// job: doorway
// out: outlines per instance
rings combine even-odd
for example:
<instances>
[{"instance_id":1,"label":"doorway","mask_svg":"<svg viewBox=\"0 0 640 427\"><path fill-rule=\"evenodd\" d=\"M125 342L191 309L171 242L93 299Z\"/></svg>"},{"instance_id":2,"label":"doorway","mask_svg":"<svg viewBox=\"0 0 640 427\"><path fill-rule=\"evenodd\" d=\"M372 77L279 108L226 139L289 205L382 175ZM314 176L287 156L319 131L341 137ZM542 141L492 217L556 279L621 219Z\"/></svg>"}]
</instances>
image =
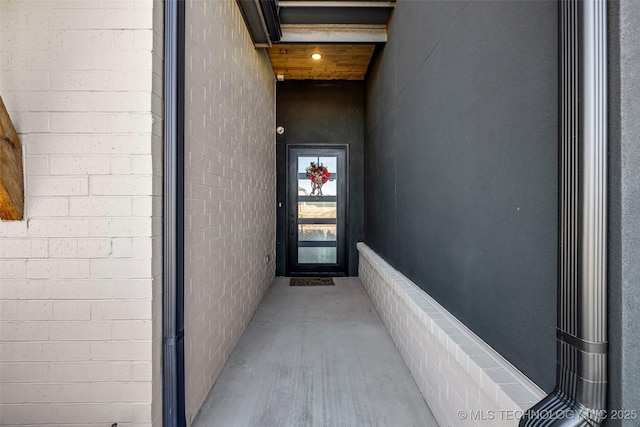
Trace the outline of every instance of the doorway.
<instances>
[{"instance_id":1,"label":"doorway","mask_svg":"<svg viewBox=\"0 0 640 427\"><path fill-rule=\"evenodd\" d=\"M347 235L348 175L347 171L348 157L348 145L336 146L305 146L289 145L287 152L287 260L286 272L289 276L312 275L326 275L341 276L347 274ZM308 173L314 168L326 169L324 176L315 188Z\"/></svg>"}]
</instances>

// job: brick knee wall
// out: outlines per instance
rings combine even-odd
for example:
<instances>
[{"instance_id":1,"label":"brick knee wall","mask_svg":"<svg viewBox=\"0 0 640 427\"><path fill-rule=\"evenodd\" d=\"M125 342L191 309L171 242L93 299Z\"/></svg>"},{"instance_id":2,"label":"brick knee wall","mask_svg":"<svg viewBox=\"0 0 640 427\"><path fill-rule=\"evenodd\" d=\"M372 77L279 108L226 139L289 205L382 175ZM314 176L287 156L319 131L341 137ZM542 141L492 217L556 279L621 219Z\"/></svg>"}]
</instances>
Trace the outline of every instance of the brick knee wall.
<instances>
[{"instance_id":1,"label":"brick knee wall","mask_svg":"<svg viewBox=\"0 0 640 427\"><path fill-rule=\"evenodd\" d=\"M426 401L441 426L468 426L473 425L514 426L523 412L544 397L544 392L456 319L420 288L392 267L363 243L359 243L360 265L359 276Z\"/></svg>"}]
</instances>

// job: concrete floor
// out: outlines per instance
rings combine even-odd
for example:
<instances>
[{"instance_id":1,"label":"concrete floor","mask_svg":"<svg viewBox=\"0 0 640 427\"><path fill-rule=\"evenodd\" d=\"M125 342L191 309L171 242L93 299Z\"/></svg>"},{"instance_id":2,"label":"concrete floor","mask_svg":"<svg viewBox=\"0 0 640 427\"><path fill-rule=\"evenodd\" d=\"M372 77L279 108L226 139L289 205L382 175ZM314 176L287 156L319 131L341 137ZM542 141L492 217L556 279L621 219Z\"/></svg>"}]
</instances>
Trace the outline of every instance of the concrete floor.
<instances>
[{"instance_id":1,"label":"concrete floor","mask_svg":"<svg viewBox=\"0 0 640 427\"><path fill-rule=\"evenodd\" d=\"M362 426L429 427L438 425L418 389L362 286L357 278L334 278L336 286L312 287L289 287L287 278L277 277L223 370L195 420L192 426L240 427Z\"/></svg>"}]
</instances>

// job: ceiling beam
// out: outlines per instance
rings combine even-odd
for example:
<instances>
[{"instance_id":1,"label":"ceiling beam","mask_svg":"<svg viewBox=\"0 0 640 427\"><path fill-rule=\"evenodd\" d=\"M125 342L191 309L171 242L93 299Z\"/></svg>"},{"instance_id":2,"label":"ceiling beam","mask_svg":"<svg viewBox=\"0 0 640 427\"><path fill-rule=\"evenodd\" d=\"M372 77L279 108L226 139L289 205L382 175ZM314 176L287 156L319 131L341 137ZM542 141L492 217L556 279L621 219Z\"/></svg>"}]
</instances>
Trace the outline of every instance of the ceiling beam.
<instances>
[{"instance_id":1,"label":"ceiling beam","mask_svg":"<svg viewBox=\"0 0 640 427\"><path fill-rule=\"evenodd\" d=\"M327 7L336 8L370 8L374 7L387 8L395 8L395 1L350 1L328 0L280 0L277 5L281 8L295 7L298 8L311 8L320 7L329 8Z\"/></svg>"},{"instance_id":2,"label":"ceiling beam","mask_svg":"<svg viewBox=\"0 0 640 427\"><path fill-rule=\"evenodd\" d=\"M281 43L329 43L333 44L340 43L365 43L369 44L376 43L387 43L387 31L385 26L373 26L333 25L282 25L282 36L280 40Z\"/></svg>"},{"instance_id":3,"label":"ceiling beam","mask_svg":"<svg viewBox=\"0 0 640 427\"><path fill-rule=\"evenodd\" d=\"M269 47L274 42L278 42L280 35L280 25L275 0L235 0L240 8L245 23L250 33L255 46L258 47Z\"/></svg>"}]
</instances>

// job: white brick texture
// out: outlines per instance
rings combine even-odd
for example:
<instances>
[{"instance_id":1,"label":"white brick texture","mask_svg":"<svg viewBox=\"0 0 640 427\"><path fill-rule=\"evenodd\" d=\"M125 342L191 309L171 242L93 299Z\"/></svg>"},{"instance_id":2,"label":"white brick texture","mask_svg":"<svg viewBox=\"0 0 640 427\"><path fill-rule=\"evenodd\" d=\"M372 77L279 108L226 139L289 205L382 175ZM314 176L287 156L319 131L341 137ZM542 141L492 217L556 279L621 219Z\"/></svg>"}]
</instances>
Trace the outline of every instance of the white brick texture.
<instances>
[{"instance_id":1,"label":"white brick texture","mask_svg":"<svg viewBox=\"0 0 640 427\"><path fill-rule=\"evenodd\" d=\"M516 426L523 412L544 397L545 393L495 351L469 330L425 292L387 263L364 243L358 243L360 280L363 284L438 423L443 426Z\"/></svg>"},{"instance_id":2,"label":"white brick texture","mask_svg":"<svg viewBox=\"0 0 640 427\"><path fill-rule=\"evenodd\" d=\"M274 276L275 220L275 79L265 52L254 48L236 2L232 0L205 0L186 3L187 40L186 63L186 127L185 154L186 158L185 273L185 313L186 415L188 424L192 421L223 366L236 344Z\"/></svg>"},{"instance_id":3,"label":"white brick texture","mask_svg":"<svg viewBox=\"0 0 640 427\"><path fill-rule=\"evenodd\" d=\"M160 233L162 185L162 2L157 0L0 0L0 92L23 143L26 195L24 221L0 221L0 425L29 425L138 426L161 425L161 260Z\"/></svg>"}]
</instances>

